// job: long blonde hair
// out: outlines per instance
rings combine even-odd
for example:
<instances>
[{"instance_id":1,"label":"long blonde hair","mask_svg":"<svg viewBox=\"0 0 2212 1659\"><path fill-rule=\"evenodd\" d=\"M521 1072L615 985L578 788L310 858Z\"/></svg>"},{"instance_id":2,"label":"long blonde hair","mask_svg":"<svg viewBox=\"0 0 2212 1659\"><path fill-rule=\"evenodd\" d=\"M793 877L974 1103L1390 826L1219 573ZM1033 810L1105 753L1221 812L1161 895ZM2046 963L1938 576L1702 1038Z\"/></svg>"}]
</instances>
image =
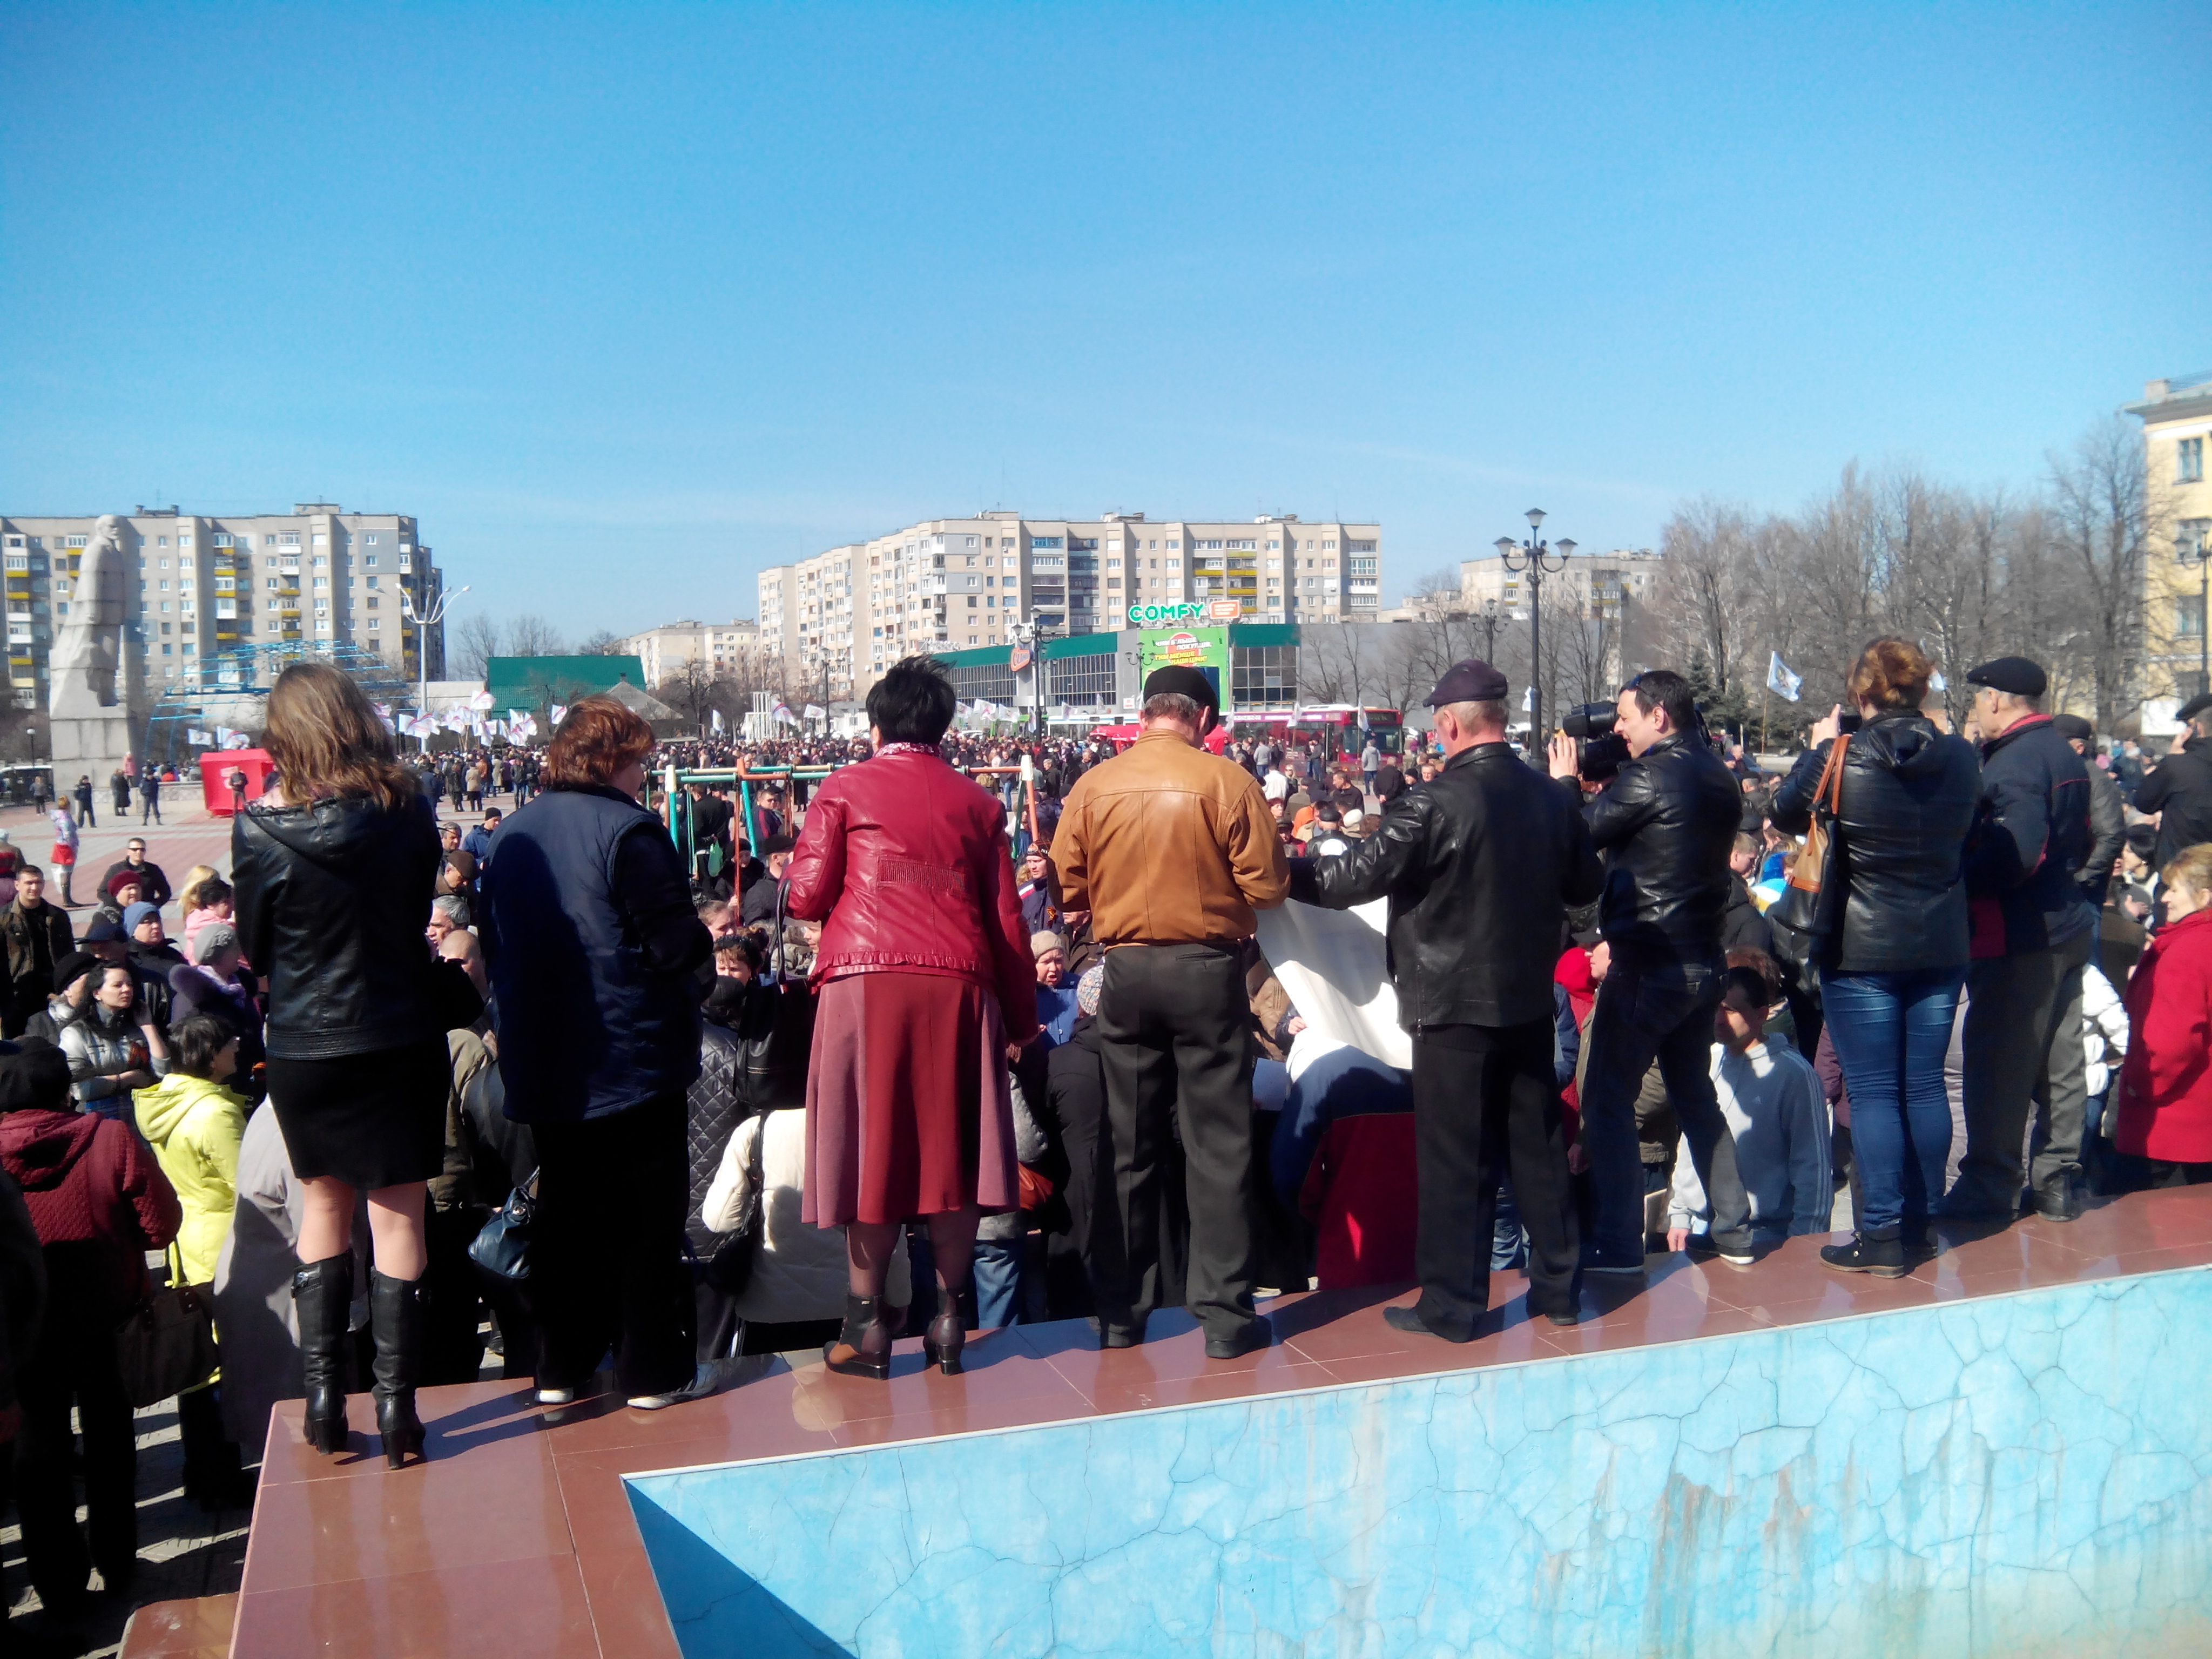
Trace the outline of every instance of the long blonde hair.
<instances>
[{"instance_id":1,"label":"long blonde hair","mask_svg":"<svg viewBox=\"0 0 2212 1659\"><path fill-rule=\"evenodd\" d=\"M388 809L411 800L416 791L416 776L398 762L392 736L353 678L331 664L308 660L293 665L280 675L269 697L264 744L280 774L284 800L301 807L325 796L368 796Z\"/></svg>"},{"instance_id":2,"label":"long blonde hair","mask_svg":"<svg viewBox=\"0 0 2212 1659\"><path fill-rule=\"evenodd\" d=\"M210 866L202 864L192 866L185 874L177 890L180 913L187 915L194 909L199 908L198 895L202 884L217 876L218 872Z\"/></svg>"}]
</instances>

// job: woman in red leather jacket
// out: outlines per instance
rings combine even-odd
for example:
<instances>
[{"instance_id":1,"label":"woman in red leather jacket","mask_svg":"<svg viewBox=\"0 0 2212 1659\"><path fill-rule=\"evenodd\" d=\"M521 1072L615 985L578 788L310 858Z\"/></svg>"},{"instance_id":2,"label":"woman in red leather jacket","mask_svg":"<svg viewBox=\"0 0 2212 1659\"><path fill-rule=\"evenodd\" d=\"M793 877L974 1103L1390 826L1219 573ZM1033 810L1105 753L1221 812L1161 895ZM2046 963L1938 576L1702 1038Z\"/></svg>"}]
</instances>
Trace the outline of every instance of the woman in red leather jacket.
<instances>
[{"instance_id":1,"label":"woman in red leather jacket","mask_svg":"<svg viewBox=\"0 0 2212 1659\"><path fill-rule=\"evenodd\" d=\"M882 1379L889 1375L892 1333L880 1318L883 1283L902 1223L912 1218L928 1221L939 1283L939 1311L923 1342L927 1358L954 1374L975 1308L969 1269L979 1213L1019 1206L1006 1056L1036 1034L1034 978L1001 807L991 795L944 762L937 750L955 708L954 690L933 659L912 657L892 666L867 696L875 756L835 773L812 799L788 873L787 912L823 923L813 976L820 990L808 1085L805 1220L847 1229L850 1280L843 1330L824 1352L831 1369Z\"/></svg>"}]
</instances>

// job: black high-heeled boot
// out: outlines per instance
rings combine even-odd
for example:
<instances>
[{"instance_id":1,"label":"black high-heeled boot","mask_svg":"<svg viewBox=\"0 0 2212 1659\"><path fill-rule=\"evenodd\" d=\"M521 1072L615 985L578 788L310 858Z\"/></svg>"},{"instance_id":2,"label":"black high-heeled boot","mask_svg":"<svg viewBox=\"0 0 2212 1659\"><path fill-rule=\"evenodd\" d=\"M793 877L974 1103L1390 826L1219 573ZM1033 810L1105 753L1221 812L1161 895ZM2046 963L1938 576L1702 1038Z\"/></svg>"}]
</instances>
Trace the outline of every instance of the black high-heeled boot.
<instances>
[{"instance_id":1,"label":"black high-heeled boot","mask_svg":"<svg viewBox=\"0 0 2212 1659\"><path fill-rule=\"evenodd\" d=\"M346 1446L345 1356L348 1318L353 1288L353 1255L350 1251L300 1267L293 1279L293 1294L301 1336L305 1395L302 1435L307 1443L325 1453L343 1451Z\"/></svg>"},{"instance_id":2,"label":"black high-heeled boot","mask_svg":"<svg viewBox=\"0 0 2212 1659\"><path fill-rule=\"evenodd\" d=\"M890 1374L892 1334L881 1319L882 1304L880 1297L864 1297L848 1292L843 1326L838 1339L824 1346L824 1363L831 1371L886 1381Z\"/></svg>"},{"instance_id":3,"label":"black high-heeled boot","mask_svg":"<svg viewBox=\"0 0 2212 1659\"><path fill-rule=\"evenodd\" d=\"M401 1467L409 1453L422 1454L425 1433L415 1407L416 1388L427 1340L428 1290L422 1279L398 1280L371 1268L371 1321L375 1349L374 1391L379 1430L389 1469Z\"/></svg>"},{"instance_id":4,"label":"black high-heeled boot","mask_svg":"<svg viewBox=\"0 0 2212 1659\"><path fill-rule=\"evenodd\" d=\"M923 1337L923 1347L927 1360L938 1365L944 1375L960 1375L965 1334L977 1321L975 1292L972 1282L957 1289L939 1288L939 1310Z\"/></svg>"}]
</instances>

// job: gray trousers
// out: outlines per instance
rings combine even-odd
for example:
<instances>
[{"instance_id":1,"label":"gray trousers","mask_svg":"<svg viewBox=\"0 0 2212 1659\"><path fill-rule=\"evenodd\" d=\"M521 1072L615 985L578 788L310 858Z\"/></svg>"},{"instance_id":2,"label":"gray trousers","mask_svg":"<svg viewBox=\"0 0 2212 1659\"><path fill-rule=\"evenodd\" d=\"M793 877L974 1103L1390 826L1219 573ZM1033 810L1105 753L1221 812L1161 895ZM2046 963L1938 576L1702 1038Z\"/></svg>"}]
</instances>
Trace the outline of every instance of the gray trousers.
<instances>
[{"instance_id":1,"label":"gray trousers","mask_svg":"<svg viewBox=\"0 0 2212 1659\"><path fill-rule=\"evenodd\" d=\"M1964 1022L1964 1109L1967 1145L1947 1208L1960 1214L2015 1213L2023 1182L2022 1152L2030 1156L2027 1181L2039 1196L2063 1200L2079 1182L2087 1094L2081 1006L2083 971L2096 942L2092 932L2049 950L1975 961L1968 969L1969 1005Z\"/></svg>"}]
</instances>

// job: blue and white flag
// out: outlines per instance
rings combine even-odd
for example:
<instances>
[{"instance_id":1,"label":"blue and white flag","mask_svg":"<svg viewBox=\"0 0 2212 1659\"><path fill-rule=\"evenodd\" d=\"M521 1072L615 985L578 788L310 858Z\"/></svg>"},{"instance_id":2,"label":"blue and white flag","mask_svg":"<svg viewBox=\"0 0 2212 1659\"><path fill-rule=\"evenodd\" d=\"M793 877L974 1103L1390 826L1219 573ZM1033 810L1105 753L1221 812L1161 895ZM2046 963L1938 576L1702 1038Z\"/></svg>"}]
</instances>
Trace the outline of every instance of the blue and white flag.
<instances>
[{"instance_id":1,"label":"blue and white flag","mask_svg":"<svg viewBox=\"0 0 2212 1659\"><path fill-rule=\"evenodd\" d=\"M1799 700L1802 677L1791 672L1777 653L1771 652L1770 667L1766 683L1767 689L1794 702Z\"/></svg>"}]
</instances>

